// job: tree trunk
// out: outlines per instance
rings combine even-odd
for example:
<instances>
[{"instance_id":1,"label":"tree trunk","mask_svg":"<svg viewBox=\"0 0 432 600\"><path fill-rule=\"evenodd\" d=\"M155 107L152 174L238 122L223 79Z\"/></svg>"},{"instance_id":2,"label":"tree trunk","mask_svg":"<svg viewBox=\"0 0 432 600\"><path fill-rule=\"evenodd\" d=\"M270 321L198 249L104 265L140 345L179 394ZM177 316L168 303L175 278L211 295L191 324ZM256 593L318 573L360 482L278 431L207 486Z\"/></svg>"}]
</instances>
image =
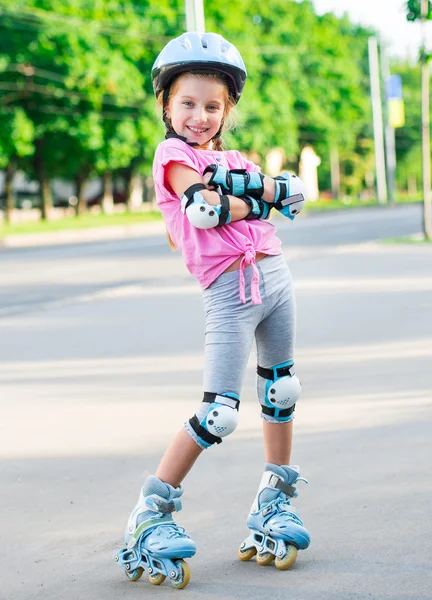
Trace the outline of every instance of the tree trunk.
<instances>
[{"instance_id":1,"label":"tree trunk","mask_svg":"<svg viewBox=\"0 0 432 600\"><path fill-rule=\"evenodd\" d=\"M80 216L84 214L87 210L87 206L85 198L85 191L87 184L87 179L84 175L80 173L75 177L76 193L77 202L76 207L76 216Z\"/></svg>"},{"instance_id":2,"label":"tree trunk","mask_svg":"<svg viewBox=\"0 0 432 600\"><path fill-rule=\"evenodd\" d=\"M146 177L144 180L144 191L143 198L145 203L151 205L151 209L154 210L156 209L156 199L155 195L154 182L152 177Z\"/></svg>"},{"instance_id":3,"label":"tree trunk","mask_svg":"<svg viewBox=\"0 0 432 600\"><path fill-rule=\"evenodd\" d=\"M408 195L411 199L411 197L415 197L417 194L417 183L416 176L409 176L408 179Z\"/></svg>"},{"instance_id":4,"label":"tree trunk","mask_svg":"<svg viewBox=\"0 0 432 600\"><path fill-rule=\"evenodd\" d=\"M142 161L138 158L133 158L128 167L120 170L120 172L124 178L125 190L127 197L127 210L129 211L138 205L142 204L143 200L143 183L142 178L136 175L137 170ZM137 196L139 196L139 200L137 200Z\"/></svg>"},{"instance_id":5,"label":"tree trunk","mask_svg":"<svg viewBox=\"0 0 432 600\"><path fill-rule=\"evenodd\" d=\"M49 210L52 206L52 198L49 179L46 177L43 156L43 139L39 139L35 141L35 151L34 164L36 176L40 186L41 202L41 218L46 221L49 217Z\"/></svg>"},{"instance_id":6,"label":"tree trunk","mask_svg":"<svg viewBox=\"0 0 432 600\"><path fill-rule=\"evenodd\" d=\"M11 159L7 167L6 173L5 184L5 221L10 223L12 212L15 207L13 188L13 180L17 167L17 165L14 159Z\"/></svg>"},{"instance_id":7,"label":"tree trunk","mask_svg":"<svg viewBox=\"0 0 432 600\"><path fill-rule=\"evenodd\" d=\"M112 171L105 171L103 174L103 194L101 204L101 209L104 214L112 214L114 211L113 185L112 175Z\"/></svg>"},{"instance_id":8,"label":"tree trunk","mask_svg":"<svg viewBox=\"0 0 432 600\"><path fill-rule=\"evenodd\" d=\"M331 180L332 196L335 200L340 198L340 167L338 147L334 146L331 149L331 154L330 158L331 166Z\"/></svg>"},{"instance_id":9,"label":"tree trunk","mask_svg":"<svg viewBox=\"0 0 432 600\"><path fill-rule=\"evenodd\" d=\"M127 210L129 211L131 210L133 205L132 201L133 187L133 179L132 170L130 169L125 169L123 175L124 179L126 196L127 200L126 202Z\"/></svg>"},{"instance_id":10,"label":"tree trunk","mask_svg":"<svg viewBox=\"0 0 432 600\"><path fill-rule=\"evenodd\" d=\"M128 210L132 210L137 208L141 206L143 202L143 182L142 177L130 171L125 177L125 181L127 197L127 204Z\"/></svg>"}]
</instances>

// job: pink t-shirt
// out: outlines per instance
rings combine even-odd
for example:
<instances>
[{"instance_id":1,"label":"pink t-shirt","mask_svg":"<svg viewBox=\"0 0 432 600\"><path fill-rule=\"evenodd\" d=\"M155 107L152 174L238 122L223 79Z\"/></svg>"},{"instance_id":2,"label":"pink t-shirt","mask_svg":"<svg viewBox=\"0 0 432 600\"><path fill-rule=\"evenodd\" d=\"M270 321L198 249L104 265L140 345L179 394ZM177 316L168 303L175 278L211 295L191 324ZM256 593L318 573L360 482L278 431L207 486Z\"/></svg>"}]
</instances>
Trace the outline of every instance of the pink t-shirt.
<instances>
[{"instance_id":1,"label":"pink t-shirt","mask_svg":"<svg viewBox=\"0 0 432 600\"><path fill-rule=\"evenodd\" d=\"M243 256L240 267L240 289L242 302L244 302L244 269L246 265L252 265L255 271L252 283L252 302L257 304L261 302L259 295L259 276L255 264L255 254L259 252L270 255L281 255L281 243L275 234L275 227L267 221L259 220L241 220L223 226L205 230L194 227L180 210L180 200L165 180L165 169L170 162L180 163L196 171L201 177L206 166L213 164L219 164L229 169L245 169L249 171L260 171L259 166L244 158L238 151L197 150L177 138L171 138L160 143L156 149L153 166L153 173L157 203L161 211L168 231L174 243L183 255L188 270L198 281L204 290L237 259Z\"/></svg>"}]
</instances>

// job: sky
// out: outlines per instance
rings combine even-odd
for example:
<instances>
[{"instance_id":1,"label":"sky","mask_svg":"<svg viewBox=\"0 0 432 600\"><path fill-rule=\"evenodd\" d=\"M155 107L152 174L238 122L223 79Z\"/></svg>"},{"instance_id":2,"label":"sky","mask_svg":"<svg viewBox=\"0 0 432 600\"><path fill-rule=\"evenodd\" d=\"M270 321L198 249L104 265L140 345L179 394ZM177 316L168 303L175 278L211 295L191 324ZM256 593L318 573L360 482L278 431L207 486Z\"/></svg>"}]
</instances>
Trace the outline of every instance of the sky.
<instances>
[{"instance_id":1,"label":"sky","mask_svg":"<svg viewBox=\"0 0 432 600\"><path fill-rule=\"evenodd\" d=\"M406 21L404 10L405 0L312 0L317 13L321 15L327 12L332 12L339 16L347 12L351 21L365 25L370 25L378 29L382 35L384 40L389 44L388 49L390 56L395 56L416 58L421 41L421 27L418 22L412 23ZM432 20L426 24L426 48L432 48Z\"/></svg>"}]
</instances>

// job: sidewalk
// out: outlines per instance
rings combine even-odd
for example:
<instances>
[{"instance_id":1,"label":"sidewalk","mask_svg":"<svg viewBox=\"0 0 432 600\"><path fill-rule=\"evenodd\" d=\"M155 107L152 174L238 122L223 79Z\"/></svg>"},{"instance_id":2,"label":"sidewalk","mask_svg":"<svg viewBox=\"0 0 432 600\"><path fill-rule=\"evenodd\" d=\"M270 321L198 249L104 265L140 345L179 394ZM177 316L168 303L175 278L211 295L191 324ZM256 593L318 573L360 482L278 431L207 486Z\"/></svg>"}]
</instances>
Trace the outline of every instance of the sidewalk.
<instances>
[{"instance_id":1,"label":"sidewalk","mask_svg":"<svg viewBox=\"0 0 432 600\"><path fill-rule=\"evenodd\" d=\"M160 221L153 221L128 225L121 225L83 229L76 229L53 232L39 233L12 234L0 239L0 248L4 248L27 247L49 245L70 244L84 242L96 242L106 240L119 239L127 237L131 238L135 237L163 235L165 231L165 226L162 220Z\"/></svg>"}]
</instances>

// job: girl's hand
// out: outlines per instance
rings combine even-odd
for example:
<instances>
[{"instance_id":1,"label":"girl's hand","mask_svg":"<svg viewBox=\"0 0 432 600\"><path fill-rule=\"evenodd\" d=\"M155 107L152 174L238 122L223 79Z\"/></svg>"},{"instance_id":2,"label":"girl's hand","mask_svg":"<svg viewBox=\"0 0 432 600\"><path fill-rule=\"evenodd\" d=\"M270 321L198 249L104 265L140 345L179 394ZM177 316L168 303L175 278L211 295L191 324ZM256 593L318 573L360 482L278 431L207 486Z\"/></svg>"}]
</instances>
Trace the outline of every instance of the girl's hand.
<instances>
[{"instance_id":1,"label":"girl's hand","mask_svg":"<svg viewBox=\"0 0 432 600\"><path fill-rule=\"evenodd\" d=\"M215 186L211 185L209 185L209 182L212 175L211 173L205 173L203 177L203 181L206 188L213 191L216 189Z\"/></svg>"}]
</instances>

